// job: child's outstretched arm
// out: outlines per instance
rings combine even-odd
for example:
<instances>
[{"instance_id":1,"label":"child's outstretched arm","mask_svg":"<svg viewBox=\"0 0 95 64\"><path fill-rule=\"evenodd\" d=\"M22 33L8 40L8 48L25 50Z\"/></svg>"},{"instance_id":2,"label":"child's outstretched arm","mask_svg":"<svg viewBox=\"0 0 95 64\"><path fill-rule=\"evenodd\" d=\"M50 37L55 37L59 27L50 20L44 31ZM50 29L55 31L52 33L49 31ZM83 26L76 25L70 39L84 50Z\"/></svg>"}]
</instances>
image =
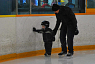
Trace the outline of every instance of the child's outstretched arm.
<instances>
[{"instance_id":1,"label":"child's outstretched arm","mask_svg":"<svg viewBox=\"0 0 95 64\"><path fill-rule=\"evenodd\" d=\"M43 33L43 30L41 29L37 30L34 26L33 29L34 32Z\"/></svg>"}]
</instances>

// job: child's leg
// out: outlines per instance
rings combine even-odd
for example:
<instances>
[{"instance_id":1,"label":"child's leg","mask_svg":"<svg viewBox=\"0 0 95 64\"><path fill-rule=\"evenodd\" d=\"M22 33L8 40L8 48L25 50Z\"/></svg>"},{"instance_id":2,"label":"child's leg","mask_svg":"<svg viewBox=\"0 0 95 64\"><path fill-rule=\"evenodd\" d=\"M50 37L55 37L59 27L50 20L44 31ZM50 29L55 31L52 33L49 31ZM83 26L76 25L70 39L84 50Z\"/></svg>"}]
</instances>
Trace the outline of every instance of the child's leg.
<instances>
[{"instance_id":1,"label":"child's leg","mask_svg":"<svg viewBox=\"0 0 95 64\"><path fill-rule=\"evenodd\" d=\"M51 55L52 46L52 42L46 42L45 45L45 49L47 54L50 55Z\"/></svg>"}]
</instances>

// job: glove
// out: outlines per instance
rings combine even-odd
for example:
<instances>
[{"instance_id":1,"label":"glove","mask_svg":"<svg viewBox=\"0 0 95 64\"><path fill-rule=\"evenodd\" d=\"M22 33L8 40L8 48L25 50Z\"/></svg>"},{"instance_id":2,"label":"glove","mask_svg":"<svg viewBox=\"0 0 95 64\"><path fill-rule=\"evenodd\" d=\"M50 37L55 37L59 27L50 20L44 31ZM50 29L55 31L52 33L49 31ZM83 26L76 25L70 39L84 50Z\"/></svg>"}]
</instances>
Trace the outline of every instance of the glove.
<instances>
[{"instance_id":1,"label":"glove","mask_svg":"<svg viewBox=\"0 0 95 64\"><path fill-rule=\"evenodd\" d=\"M55 37L54 35L52 41L55 41Z\"/></svg>"},{"instance_id":2,"label":"glove","mask_svg":"<svg viewBox=\"0 0 95 64\"><path fill-rule=\"evenodd\" d=\"M76 27L75 34L73 35L78 35L79 33L78 27L77 29Z\"/></svg>"},{"instance_id":3,"label":"glove","mask_svg":"<svg viewBox=\"0 0 95 64\"><path fill-rule=\"evenodd\" d=\"M34 26L33 29L34 33L36 30L36 28Z\"/></svg>"},{"instance_id":4,"label":"glove","mask_svg":"<svg viewBox=\"0 0 95 64\"><path fill-rule=\"evenodd\" d=\"M56 30L53 30L53 36L55 36L57 32Z\"/></svg>"}]
</instances>

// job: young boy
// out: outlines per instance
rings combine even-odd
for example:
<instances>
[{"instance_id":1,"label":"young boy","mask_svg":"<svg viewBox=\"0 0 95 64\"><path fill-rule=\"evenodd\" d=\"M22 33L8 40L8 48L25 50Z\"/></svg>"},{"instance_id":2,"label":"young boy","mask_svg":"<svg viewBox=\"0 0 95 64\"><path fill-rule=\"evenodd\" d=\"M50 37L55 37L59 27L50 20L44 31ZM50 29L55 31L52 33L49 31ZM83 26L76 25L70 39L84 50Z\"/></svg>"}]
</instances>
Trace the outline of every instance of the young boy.
<instances>
[{"instance_id":1,"label":"young boy","mask_svg":"<svg viewBox=\"0 0 95 64\"><path fill-rule=\"evenodd\" d=\"M43 37L44 44L46 53L43 55L47 56L51 56L52 44L53 41L55 41L55 36L54 38L52 29L49 28L49 21L44 21L40 24L42 25L42 29L35 30L37 29L34 27L33 28L34 33L35 32L42 33Z\"/></svg>"}]
</instances>

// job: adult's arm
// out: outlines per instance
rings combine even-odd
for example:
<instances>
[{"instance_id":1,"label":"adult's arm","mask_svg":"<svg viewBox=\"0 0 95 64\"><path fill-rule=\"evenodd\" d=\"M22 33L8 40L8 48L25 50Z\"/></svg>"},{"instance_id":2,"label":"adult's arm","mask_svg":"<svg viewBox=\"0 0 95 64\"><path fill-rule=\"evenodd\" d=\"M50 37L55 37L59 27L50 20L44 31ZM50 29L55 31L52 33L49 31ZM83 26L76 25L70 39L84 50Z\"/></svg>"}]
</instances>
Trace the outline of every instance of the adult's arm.
<instances>
[{"instance_id":1,"label":"adult's arm","mask_svg":"<svg viewBox=\"0 0 95 64\"><path fill-rule=\"evenodd\" d=\"M70 21L72 21L75 28L76 30L77 26L77 20L75 16L75 15L71 9L69 9L69 15Z\"/></svg>"},{"instance_id":2,"label":"adult's arm","mask_svg":"<svg viewBox=\"0 0 95 64\"><path fill-rule=\"evenodd\" d=\"M55 36L60 25L61 20L57 18L56 24L54 29L53 32Z\"/></svg>"},{"instance_id":3,"label":"adult's arm","mask_svg":"<svg viewBox=\"0 0 95 64\"><path fill-rule=\"evenodd\" d=\"M77 20L75 16L75 15L71 9L69 10L70 14L69 17L70 15L70 19L73 23L75 30L75 35L78 35L79 33L79 31L77 25Z\"/></svg>"}]
</instances>

